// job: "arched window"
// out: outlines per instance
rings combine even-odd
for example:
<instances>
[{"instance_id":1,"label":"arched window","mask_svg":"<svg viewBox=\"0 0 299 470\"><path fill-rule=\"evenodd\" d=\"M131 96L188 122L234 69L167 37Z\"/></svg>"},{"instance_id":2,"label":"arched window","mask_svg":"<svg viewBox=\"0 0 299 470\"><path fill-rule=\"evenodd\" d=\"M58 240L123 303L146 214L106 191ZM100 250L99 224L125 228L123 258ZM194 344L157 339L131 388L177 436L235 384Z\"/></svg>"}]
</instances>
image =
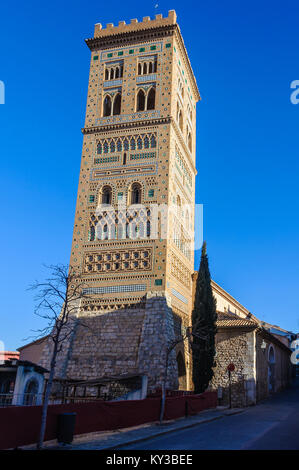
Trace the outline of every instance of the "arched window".
<instances>
[{"instance_id":1,"label":"arched window","mask_svg":"<svg viewBox=\"0 0 299 470\"><path fill-rule=\"evenodd\" d=\"M24 405L33 405L37 402L36 401L38 390L38 382L34 379L32 379L27 382L24 393L24 402L23 400Z\"/></svg>"},{"instance_id":2,"label":"arched window","mask_svg":"<svg viewBox=\"0 0 299 470\"><path fill-rule=\"evenodd\" d=\"M110 186L105 186L102 191L102 204L109 204L110 206L112 199L112 190Z\"/></svg>"},{"instance_id":3,"label":"arched window","mask_svg":"<svg viewBox=\"0 0 299 470\"><path fill-rule=\"evenodd\" d=\"M115 143L113 139L110 143L110 152L113 153L115 152Z\"/></svg>"},{"instance_id":4,"label":"arched window","mask_svg":"<svg viewBox=\"0 0 299 470\"><path fill-rule=\"evenodd\" d=\"M157 71L157 60L155 60L154 65L154 73L158 72Z\"/></svg>"},{"instance_id":5,"label":"arched window","mask_svg":"<svg viewBox=\"0 0 299 470\"><path fill-rule=\"evenodd\" d=\"M156 139L154 135L152 135L150 140L150 144L151 148L155 148L156 146Z\"/></svg>"},{"instance_id":6,"label":"arched window","mask_svg":"<svg viewBox=\"0 0 299 470\"><path fill-rule=\"evenodd\" d=\"M141 137L138 137L137 142L137 147L138 149L142 149L142 141Z\"/></svg>"},{"instance_id":7,"label":"arched window","mask_svg":"<svg viewBox=\"0 0 299 470\"><path fill-rule=\"evenodd\" d=\"M119 69L117 66L115 73L115 78L119 78Z\"/></svg>"},{"instance_id":8,"label":"arched window","mask_svg":"<svg viewBox=\"0 0 299 470\"><path fill-rule=\"evenodd\" d=\"M121 111L121 95L118 93L115 98L113 104L113 115L119 115Z\"/></svg>"},{"instance_id":9,"label":"arched window","mask_svg":"<svg viewBox=\"0 0 299 470\"><path fill-rule=\"evenodd\" d=\"M141 202L141 185L138 183L134 183L131 188L131 204L140 204Z\"/></svg>"},{"instance_id":10,"label":"arched window","mask_svg":"<svg viewBox=\"0 0 299 470\"><path fill-rule=\"evenodd\" d=\"M192 139L191 132L189 132L188 135L188 140L187 138L188 142L188 147L191 153L192 151Z\"/></svg>"},{"instance_id":11,"label":"arched window","mask_svg":"<svg viewBox=\"0 0 299 470\"><path fill-rule=\"evenodd\" d=\"M149 66L148 73L152 73L153 71L153 65L151 61L149 64Z\"/></svg>"},{"instance_id":12,"label":"arched window","mask_svg":"<svg viewBox=\"0 0 299 470\"><path fill-rule=\"evenodd\" d=\"M124 145L124 149L125 151L129 150L129 143L127 139L125 139L123 143Z\"/></svg>"},{"instance_id":13,"label":"arched window","mask_svg":"<svg viewBox=\"0 0 299 470\"><path fill-rule=\"evenodd\" d=\"M179 120L178 118L179 122L179 126L182 132L183 130L183 116L181 110L179 112Z\"/></svg>"},{"instance_id":14,"label":"arched window","mask_svg":"<svg viewBox=\"0 0 299 470\"><path fill-rule=\"evenodd\" d=\"M109 149L109 147L107 141L105 141L103 145L104 151L104 153L108 153Z\"/></svg>"},{"instance_id":15,"label":"arched window","mask_svg":"<svg viewBox=\"0 0 299 470\"><path fill-rule=\"evenodd\" d=\"M108 95L107 95L104 100L103 112L103 116L110 116L111 114L111 97Z\"/></svg>"},{"instance_id":16,"label":"arched window","mask_svg":"<svg viewBox=\"0 0 299 470\"><path fill-rule=\"evenodd\" d=\"M131 150L135 150L136 146L135 139L132 137L130 141L130 146Z\"/></svg>"},{"instance_id":17,"label":"arched window","mask_svg":"<svg viewBox=\"0 0 299 470\"><path fill-rule=\"evenodd\" d=\"M126 154L124 151L123 158L123 165L127 164L126 163Z\"/></svg>"},{"instance_id":18,"label":"arched window","mask_svg":"<svg viewBox=\"0 0 299 470\"><path fill-rule=\"evenodd\" d=\"M147 73L147 63L144 63L143 66L143 74L146 75Z\"/></svg>"},{"instance_id":19,"label":"arched window","mask_svg":"<svg viewBox=\"0 0 299 470\"><path fill-rule=\"evenodd\" d=\"M137 95L137 111L144 111L145 107L145 94L143 90L141 89L140 89Z\"/></svg>"},{"instance_id":20,"label":"arched window","mask_svg":"<svg viewBox=\"0 0 299 470\"><path fill-rule=\"evenodd\" d=\"M118 139L117 142L117 151L120 152L122 151L122 143L120 139Z\"/></svg>"},{"instance_id":21,"label":"arched window","mask_svg":"<svg viewBox=\"0 0 299 470\"><path fill-rule=\"evenodd\" d=\"M120 70L120 77L123 77L123 65L121 65Z\"/></svg>"},{"instance_id":22,"label":"arched window","mask_svg":"<svg viewBox=\"0 0 299 470\"><path fill-rule=\"evenodd\" d=\"M148 94L147 103L147 110L151 110L155 109L155 89L153 88L151 88Z\"/></svg>"},{"instance_id":23,"label":"arched window","mask_svg":"<svg viewBox=\"0 0 299 470\"><path fill-rule=\"evenodd\" d=\"M142 73L142 67L140 62L138 65L138 75L141 75Z\"/></svg>"},{"instance_id":24,"label":"arched window","mask_svg":"<svg viewBox=\"0 0 299 470\"><path fill-rule=\"evenodd\" d=\"M97 154L102 154L102 144L100 143L98 143L97 148Z\"/></svg>"},{"instance_id":25,"label":"arched window","mask_svg":"<svg viewBox=\"0 0 299 470\"><path fill-rule=\"evenodd\" d=\"M108 80L109 78L109 72L107 68L105 71L105 80Z\"/></svg>"},{"instance_id":26,"label":"arched window","mask_svg":"<svg viewBox=\"0 0 299 470\"><path fill-rule=\"evenodd\" d=\"M149 140L148 136L145 136L144 141L144 148L147 148L145 149L149 148Z\"/></svg>"},{"instance_id":27,"label":"arched window","mask_svg":"<svg viewBox=\"0 0 299 470\"><path fill-rule=\"evenodd\" d=\"M115 69L111 68L110 73L110 80L114 79L114 70Z\"/></svg>"}]
</instances>

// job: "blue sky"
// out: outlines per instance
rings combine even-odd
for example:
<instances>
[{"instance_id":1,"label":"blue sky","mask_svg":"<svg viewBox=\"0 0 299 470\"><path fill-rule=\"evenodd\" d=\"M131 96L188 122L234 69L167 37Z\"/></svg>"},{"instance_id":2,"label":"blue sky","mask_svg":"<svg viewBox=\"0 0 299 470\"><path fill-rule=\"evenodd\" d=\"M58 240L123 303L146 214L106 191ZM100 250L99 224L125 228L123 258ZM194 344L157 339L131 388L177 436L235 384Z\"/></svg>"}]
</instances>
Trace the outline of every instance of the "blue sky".
<instances>
[{"instance_id":1,"label":"blue sky","mask_svg":"<svg viewBox=\"0 0 299 470\"><path fill-rule=\"evenodd\" d=\"M10 350L18 348L40 323L34 315L32 293L25 290L32 281L43 278L45 271L41 264L68 263L70 252L81 152L82 136L89 69L90 53L83 40L93 35L94 24L99 22L103 24L136 18L176 10L180 26L202 97L197 109L197 202L204 204L204 237L207 241L212 278L260 318L295 331L299 331L298 288L299 284L298 215L299 204L298 179L299 106L290 103L290 82L299 78L298 2L292 1L214 1L196 2L160 1L103 2L75 0L44 2L30 0L1 4L0 39L1 56L0 79L6 84L6 105L0 105L0 151L2 166L1 196L2 200L2 227L0 238L2 249L2 268L0 273L2 322L0 338ZM196 269L200 259L196 253Z\"/></svg>"}]
</instances>

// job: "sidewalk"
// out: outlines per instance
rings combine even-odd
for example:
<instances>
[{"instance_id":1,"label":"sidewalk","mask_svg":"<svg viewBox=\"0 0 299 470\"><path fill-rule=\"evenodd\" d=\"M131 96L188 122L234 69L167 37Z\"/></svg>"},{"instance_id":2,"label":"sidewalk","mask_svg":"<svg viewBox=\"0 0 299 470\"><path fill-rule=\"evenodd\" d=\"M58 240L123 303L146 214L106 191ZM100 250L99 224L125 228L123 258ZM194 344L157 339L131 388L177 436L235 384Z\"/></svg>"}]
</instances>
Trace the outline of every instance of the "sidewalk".
<instances>
[{"instance_id":1,"label":"sidewalk","mask_svg":"<svg viewBox=\"0 0 299 470\"><path fill-rule=\"evenodd\" d=\"M203 411L194 416L165 422L161 425L158 422L145 424L139 426L111 431L85 434L75 436L72 445L57 445L57 441L51 441L45 442L45 449L50 450L103 450L118 449L130 444L145 441L152 438L205 423L219 419L229 415L241 413L246 410L241 408L233 409L229 409L225 407L218 407L215 409ZM30 450L36 447L31 445L29 446L23 446L22 449Z\"/></svg>"}]
</instances>

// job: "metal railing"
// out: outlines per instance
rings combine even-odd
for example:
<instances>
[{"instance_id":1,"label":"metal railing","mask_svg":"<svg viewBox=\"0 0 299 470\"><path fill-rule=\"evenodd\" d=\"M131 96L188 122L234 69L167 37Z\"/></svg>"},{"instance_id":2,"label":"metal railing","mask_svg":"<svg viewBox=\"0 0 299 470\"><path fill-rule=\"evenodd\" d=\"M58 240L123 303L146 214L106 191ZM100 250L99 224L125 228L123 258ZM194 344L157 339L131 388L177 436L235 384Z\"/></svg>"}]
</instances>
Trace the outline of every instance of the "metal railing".
<instances>
[{"instance_id":1,"label":"metal railing","mask_svg":"<svg viewBox=\"0 0 299 470\"><path fill-rule=\"evenodd\" d=\"M0 396L0 407L15 406L34 406L38 404L41 404L43 400L43 395L41 394L35 394L27 393L19 394L7 393L5 394L1 393Z\"/></svg>"}]
</instances>

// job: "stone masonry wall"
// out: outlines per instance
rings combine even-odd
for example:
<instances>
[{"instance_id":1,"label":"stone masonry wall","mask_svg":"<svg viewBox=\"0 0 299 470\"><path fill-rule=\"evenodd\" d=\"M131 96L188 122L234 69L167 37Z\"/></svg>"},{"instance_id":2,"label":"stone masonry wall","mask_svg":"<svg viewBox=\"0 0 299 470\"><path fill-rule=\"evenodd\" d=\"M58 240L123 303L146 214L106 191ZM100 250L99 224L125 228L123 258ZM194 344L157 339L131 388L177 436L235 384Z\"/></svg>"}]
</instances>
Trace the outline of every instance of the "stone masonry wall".
<instances>
[{"instance_id":1,"label":"stone masonry wall","mask_svg":"<svg viewBox=\"0 0 299 470\"><path fill-rule=\"evenodd\" d=\"M173 317L169 298L159 292L148 292L145 308L137 308L119 310L107 313L80 313L77 324L73 329L73 333L64 344L63 350L57 355L57 364L55 376L61 378L79 379L86 380L126 374L140 374L148 376L149 391L160 387L164 371L164 362L166 346L174 337ZM175 350L170 354L169 361L167 388L178 388L178 376ZM49 369L52 346L51 338L44 347L40 364Z\"/></svg>"},{"instance_id":2,"label":"stone masonry wall","mask_svg":"<svg viewBox=\"0 0 299 470\"><path fill-rule=\"evenodd\" d=\"M170 305L170 296L161 296L161 292L151 292L147 294L146 311L138 357L139 370L149 377L148 385L149 391L161 386L165 371L165 361L167 345L174 339L174 324L172 311ZM175 349L169 355L166 387L172 389L178 389L178 374Z\"/></svg>"},{"instance_id":3,"label":"stone masonry wall","mask_svg":"<svg viewBox=\"0 0 299 470\"><path fill-rule=\"evenodd\" d=\"M231 373L232 407L239 407L247 406L255 403L256 399L255 392L255 374L254 347L255 335L254 331L243 330L239 329L224 329L219 328L216 337L216 366L214 369L214 376L210 384L211 390L216 390L221 386L223 397L220 404L228 405L229 401L229 376L227 371L227 367L230 363L234 363L236 369Z\"/></svg>"}]
</instances>

